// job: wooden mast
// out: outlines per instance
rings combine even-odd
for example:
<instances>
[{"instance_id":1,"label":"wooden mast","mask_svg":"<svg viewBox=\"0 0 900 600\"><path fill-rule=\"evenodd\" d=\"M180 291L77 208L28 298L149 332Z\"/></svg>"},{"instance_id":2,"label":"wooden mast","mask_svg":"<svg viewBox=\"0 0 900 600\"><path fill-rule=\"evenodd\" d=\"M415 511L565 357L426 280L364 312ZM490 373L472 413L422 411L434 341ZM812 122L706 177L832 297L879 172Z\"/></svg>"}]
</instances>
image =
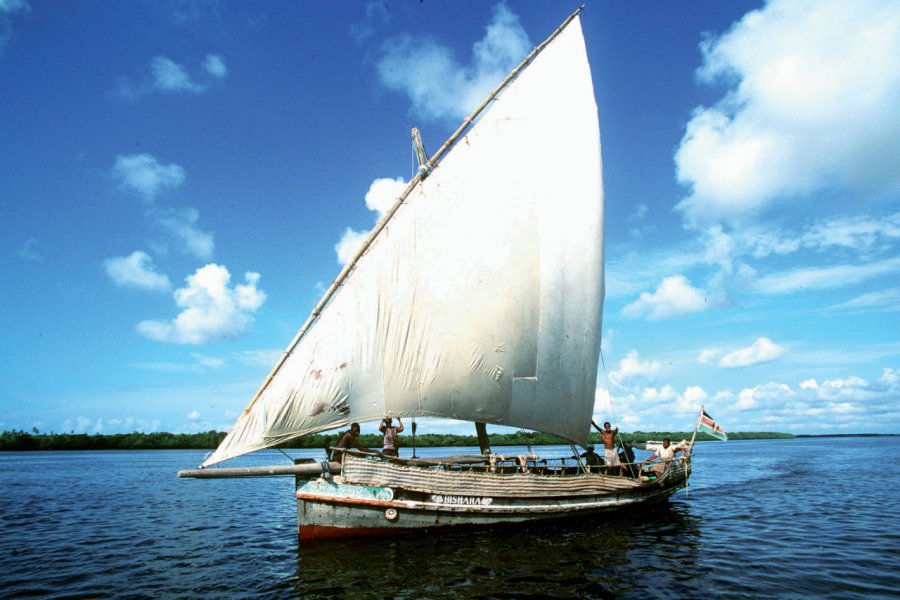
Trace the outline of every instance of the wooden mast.
<instances>
[{"instance_id":1,"label":"wooden mast","mask_svg":"<svg viewBox=\"0 0 900 600\"><path fill-rule=\"evenodd\" d=\"M485 422L476 422L475 424L477 437L481 453L485 455L491 454L490 444Z\"/></svg>"}]
</instances>

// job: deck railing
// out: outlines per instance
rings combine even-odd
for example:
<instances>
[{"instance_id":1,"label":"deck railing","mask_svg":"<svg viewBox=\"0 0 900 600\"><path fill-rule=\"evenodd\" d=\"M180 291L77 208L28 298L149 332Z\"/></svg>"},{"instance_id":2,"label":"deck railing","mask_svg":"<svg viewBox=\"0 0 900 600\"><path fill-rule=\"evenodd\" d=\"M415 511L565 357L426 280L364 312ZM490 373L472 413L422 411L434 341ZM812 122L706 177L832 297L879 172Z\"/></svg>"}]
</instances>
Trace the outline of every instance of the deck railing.
<instances>
[{"instance_id":1,"label":"deck railing","mask_svg":"<svg viewBox=\"0 0 900 600\"><path fill-rule=\"evenodd\" d=\"M497 454L457 455L423 458L406 458L391 456L382 456L373 452L364 452L352 449L331 447L327 450L332 453L333 459L341 462L341 455L345 454L363 458L378 459L395 464L452 470L460 470L509 474L518 472L552 476L569 476L584 472L595 474L639 480L652 477L661 477L674 465L685 465L689 471L690 455L659 461L641 461L621 463L617 465L601 465L587 466L577 457L540 458L535 455L501 455ZM660 465L664 465L663 470L653 468Z\"/></svg>"}]
</instances>

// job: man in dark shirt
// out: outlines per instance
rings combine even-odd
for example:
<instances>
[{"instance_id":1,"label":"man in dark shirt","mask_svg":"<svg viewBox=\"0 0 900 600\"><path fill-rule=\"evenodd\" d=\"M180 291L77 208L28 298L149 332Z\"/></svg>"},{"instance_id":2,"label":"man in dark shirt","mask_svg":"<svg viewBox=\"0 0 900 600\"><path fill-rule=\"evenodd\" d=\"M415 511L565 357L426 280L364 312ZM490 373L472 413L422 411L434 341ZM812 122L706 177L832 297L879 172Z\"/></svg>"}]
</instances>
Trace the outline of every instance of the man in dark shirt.
<instances>
[{"instance_id":1,"label":"man in dark shirt","mask_svg":"<svg viewBox=\"0 0 900 600\"><path fill-rule=\"evenodd\" d=\"M581 454L582 459L587 467L594 467L601 466L603 462L602 458L597 454L595 453L593 445L590 444L585 447L586 451ZM589 469L593 471L595 469Z\"/></svg>"}]
</instances>

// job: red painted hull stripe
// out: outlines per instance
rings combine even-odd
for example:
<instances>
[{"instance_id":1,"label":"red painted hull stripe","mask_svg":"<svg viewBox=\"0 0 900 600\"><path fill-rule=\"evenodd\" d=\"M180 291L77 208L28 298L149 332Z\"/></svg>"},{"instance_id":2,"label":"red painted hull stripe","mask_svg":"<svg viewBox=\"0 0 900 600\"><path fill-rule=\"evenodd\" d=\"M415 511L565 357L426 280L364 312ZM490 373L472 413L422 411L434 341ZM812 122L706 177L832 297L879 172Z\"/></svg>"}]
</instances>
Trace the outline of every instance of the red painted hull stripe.
<instances>
[{"instance_id":1,"label":"red painted hull stripe","mask_svg":"<svg viewBox=\"0 0 900 600\"><path fill-rule=\"evenodd\" d=\"M298 532L298 537L300 541L305 541L375 535L382 536L390 534L401 534L413 531L412 529L406 528L344 528L316 525L300 525Z\"/></svg>"}]
</instances>

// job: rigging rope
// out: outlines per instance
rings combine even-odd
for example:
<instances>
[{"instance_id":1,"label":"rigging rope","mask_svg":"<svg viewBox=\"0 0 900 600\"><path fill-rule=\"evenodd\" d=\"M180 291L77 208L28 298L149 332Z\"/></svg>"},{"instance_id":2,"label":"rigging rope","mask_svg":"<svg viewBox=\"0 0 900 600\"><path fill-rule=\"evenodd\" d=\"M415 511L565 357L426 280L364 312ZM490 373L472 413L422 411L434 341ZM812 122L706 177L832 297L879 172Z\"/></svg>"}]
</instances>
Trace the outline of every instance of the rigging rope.
<instances>
[{"instance_id":1,"label":"rigging rope","mask_svg":"<svg viewBox=\"0 0 900 600\"><path fill-rule=\"evenodd\" d=\"M602 365L609 406L612 417L611 417L616 429L618 430L618 425L612 398L609 378L605 364L605 359L603 355L602 344L601 345L600 351L601 365ZM619 438L621 443L621 436L617 434Z\"/></svg>"}]
</instances>

